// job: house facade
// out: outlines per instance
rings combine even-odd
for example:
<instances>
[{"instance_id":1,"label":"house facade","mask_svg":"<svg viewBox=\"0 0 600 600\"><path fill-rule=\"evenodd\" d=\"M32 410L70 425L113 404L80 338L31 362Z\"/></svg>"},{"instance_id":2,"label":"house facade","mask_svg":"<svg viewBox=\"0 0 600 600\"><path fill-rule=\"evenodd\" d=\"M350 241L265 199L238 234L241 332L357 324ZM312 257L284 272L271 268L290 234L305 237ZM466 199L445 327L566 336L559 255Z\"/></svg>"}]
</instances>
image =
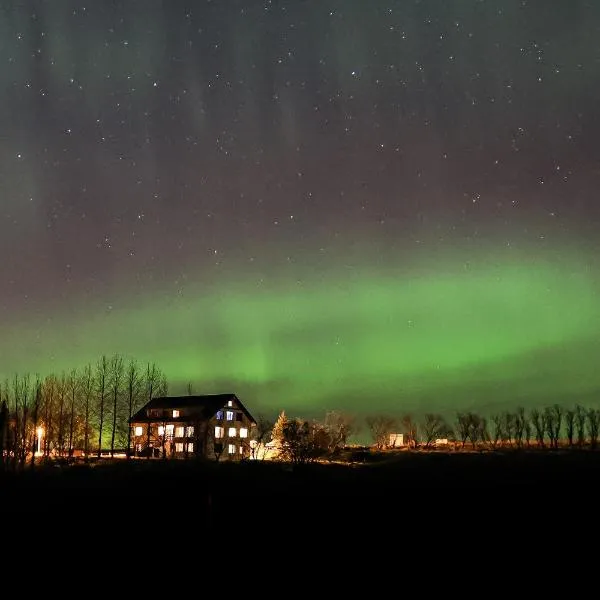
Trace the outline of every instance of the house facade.
<instances>
[{"instance_id":1,"label":"house facade","mask_svg":"<svg viewBox=\"0 0 600 600\"><path fill-rule=\"evenodd\" d=\"M130 419L131 437L131 455L142 457L187 458L207 458L217 460L238 460L249 458L251 454L252 429L257 425L253 417L235 394L215 394L199 396L174 396L153 398Z\"/></svg>"}]
</instances>

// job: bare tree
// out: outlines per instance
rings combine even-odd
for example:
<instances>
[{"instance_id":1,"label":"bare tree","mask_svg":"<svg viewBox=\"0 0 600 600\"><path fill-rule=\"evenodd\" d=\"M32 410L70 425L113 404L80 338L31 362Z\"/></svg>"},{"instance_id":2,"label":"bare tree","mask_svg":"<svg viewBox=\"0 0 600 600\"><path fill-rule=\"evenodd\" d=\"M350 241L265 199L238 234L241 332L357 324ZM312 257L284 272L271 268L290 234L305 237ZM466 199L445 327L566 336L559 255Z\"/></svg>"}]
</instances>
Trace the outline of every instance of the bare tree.
<instances>
[{"instance_id":1,"label":"bare tree","mask_svg":"<svg viewBox=\"0 0 600 600\"><path fill-rule=\"evenodd\" d=\"M581 448L585 443L585 429L587 414L585 408L577 404L575 411L575 420L577 436L577 443Z\"/></svg>"},{"instance_id":2,"label":"bare tree","mask_svg":"<svg viewBox=\"0 0 600 600\"><path fill-rule=\"evenodd\" d=\"M275 423L262 415L258 415L255 427L252 428L251 435L251 439L249 443L251 457L256 461L259 457L262 448L262 459L264 460L266 453L265 445L270 438Z\"/></svg>"},{"instance_id":3,"label":"bare tree","mask_svg":"<svg viewBox=\"0 0 600 600\"><path fill-rule=\"evenodd\" d=\"M450 433L450 429L443 417L440 414L432 413L425 414L423 424L421 429L425 443L425 447L428 448L438 439L447 437Z\"/></svg>"},{"instance_id":4,"label":"bare tree","mask_svg":"<svg viewBox=\"0 0 600 600\"><path fill-rule=\"evenodd\" d=\"M5 460L5 452L7 448L6 444L7 440L7 433L9 417L9 410L7 401L3 395L0 404L0 471L4 470L6 465Z\"/></svg>"},{"instance_id":5,"label":"bare tree","mask_svg":"<svg viewBox=\"0 0 600 600\"><path fill-rule=\"evenodd\" d=\"M40 376L37 374L35 383L34 400L32 418L32 425L33 439L31 453L31 468L35 468L35 460L36 452L41 452L41 439L39 425L39 419L42 400L41 383ZM0 444L0 453L2 452L2 448Z\"/></svg>"},{"instance_id":6,"label":"bare tree","mask_svg":"<svg viewBox=\"0 0 600 600\"><path fill-rule=\"evenodd\" d=\"M515 415L506 410L502 415L502 424L503 438L507 445L513 446L515 427Z\"/></svg>"},{"instance_id":7,"label":"bare tree","mask_svg":"<svg viewBox=\"0 0 600 600\"><path fill-rule=\"evenodd\" d=\"M491 420L492 418L492 433L491 440L493 448L496 448L499 442L504 438L503 427L503 423L504 419L502 414L493 414Z\"/></svg>"},{"instance_id":8,"label":"bare tree","mask_svg":"<svg viewBox=\"0 0 600 600\"><path fill-rule=\"evenodd\" d=\"M357 422L355 416L335 411L331 411L326 414L324 422L324 428L329 437L329 452L332 453L341 448L345 447L349 437L356 432L357 428L356 424Z\"/></svg>"},{"instance_id":9,"label":"bare tree","mask_svg":"<svg viewBox=\"0 0 600 600\"><path fill-rule=\"evenodd\" d=\"M518 407L514 416L513 422L514 430L514 434L517 447L521 448L523 444L524 431L525 431L526 418L525 409L522 407Z\"/></svg>"},{"instance_id":10,"label":"bare tree","mask_svg":"<svg viewBox=\"0 0 600 600\"><path fill-rule=\"evenodd\" d=\"M562 426L563 411L562 407L557 404L547 408L544 411L544 418L546 430L550 441L550 447L557 449L559 444L561 426Z\"/></svg>"},{"instance_id":11,"label":"bare tree","mask_svg":"<svg viewBox=\"0 0 600 600\"><path fill-rule=\"evenodd\" d=\"M569 446L569 447L573 448L573 444L575 429L575 422L576 414L575 410L571 409L567 409L565 412L565 431Z\"/></svg>"},{"instance_id":12,"label":"bare tree","mask_svg":"<svg viewBox=\"0 0 600 600\"><path fill-rule=\"evenodd\" d=\"M112 406L112 418L111 445L110 447L111 457L114 457L115 443L119 410L119 398L122 391L121 389L124 375L124 367L123 358L119 355L114 355L110 362L110 373L109 377L110 393L113 401Z\"/></svg>"},{"instance_id":13,"label":"bare tree","mask_svg":"<svg viewBox=\"0 0 600 600\"><path fill-rule=\"evenodd\" d=\"M530 418L534 428L535 432L536 440L539 447L545 447L545 430L546 432L545 418L543 413L536 409L533 409L530 413Z\"/></svg>"},{"instance_id":14,"label":"bare tree","mask_svg":"<svg viewBox=\"0 0 600 600\"><path fill-rule=\"evenodd\" d=\"M469 435L471 423L471 414L467 412L458 412L456 418L456 430L458 434L459 439L461 443L461 447L464 448Z\"/></svg>"},{"instance_id":15,"label":"bare tree","mask_svg":"<svg viewBox=\"0 0 600 600\"><path fill-rule=\"evenodd\" d=\"M54 436L54 419L53 421L57 382L55 375L49 375L44 380L42 385L43 407L45 430L45 434L43 440L43 453L46 460L50 457L52 441Z\"/></svg>"},{"instance_id":16,"label":"bare tree","mask_svg":"<svg viewBox=\"0 0 600 600\"><path fill-rule=\"evenodd\" d=\"M110 366L108 358L104 354L98 362L96 366L96 374L95 378L97 398L98 426L98 442L97 457L100 458L102 451L102 442L105 414L105 406L107 395L108 380L110 372Z\"/></svg>"},{"instance_id":17,"label":"bare tree","mask_svg":"<svg viewBox=\"0 0 600 600\"><path fill-rule=\"evenodd\" d=\"M295 464L302 464L314 461L324 449L319 447L315 440L316 429L309 422L298 419L290 419L284 426L283 430L284 442L282 450L282 457L287 460Z\"/></svg>"},{"instance_id":18,"label":"bare tree","mask_svg":"<svg viewBox=\"0 0 600 600\"><path fill-rule=\"evenodd\" d=\"M57 448L59 457L64 456L65 444L65 400L67 392L67 381L64 371L58 380L56 389L58 404L58 417Z\"/></svg>"},{"instance_id":19,"label":"bare tree","mask_svg":"<svg viewBox=\"0 0 600 600\"><path fill-rule=\"evenodd\" d=\"M73 369L70 374L67 381L67 389L70 402L69 411L69 428L68 451L68 457L72 459L74 448L74 437L77 419L76 410L76 402L79 394L80 382L76 369Z\"/></svg>"},{"instance_id":20,"label":"bare tree","mask_svg":"<svg viewBox=\"0 0 600 600\"><path fill-rule=\"evenodd\" d=\"M390 434L397 428L397 421L395 417L383 415L377 416L370 416L366 418L366 422L377 449L380 450L389 445Z\"/></svg>"},{"instance_id":21,"label":"bare tree","mask_svg":"<svg viewBox=\"0 0 600 600\"><path fill-rule=\"evenodd\" d=\"M128 366L126 376L126 387L128 415L127 422L127 458L130 458L131 452L131 430L130 421L133 415L137 405L141 390L142 381L138 366L135 360L131 360Z\"/></svg>"},{"instance_id":22,"label":"bare tree","mask_svg":"<svg viewBox=\"0 0 600 600\"><path fill-rule=\"evenodd\" d=\"M155 363L148 363L147 366L143 385L147 402L151 401L156 396L160 396L160 392L161 374L160 370ZM148 422L147 433L147 439L146 443L147 453L147 458L150 459L152 453L151 450L151 426Z\"/></svg>"},{"instance_id":23,"label":"bare tree","mask_svg":"<svg viewBox=\"0 0 600 600\"><path fill-rule=\"evenodd\" d=\"M89 454L90 424L90 409L91 401L94 391L94 387L95 383L92 365L88 364L83 369L81 374L80 385L84 406L84 459L87 463Z\"/></svg>"},{"instance_id":24,"label":"bare tree","mask_svg":"<svg viewBox=\"0 0 600 600\"><path fill-rule=\"evenodd\" d=\"M406 439L406 443L409 448L416 448L417 444L418 432L418 428L416 420L411 416L413 415L406 413L401 419L401 425Z\"/></svg>"},{"instance_id":25,"label":"bare tree","mask_svg":"<svg viewBox=\"0 0 600 600\"><path fill-rule=\"evenodd\" d=\"M591 449L595 450L598 445L598 439L600 423L600 411L596 409L589 409L587 412L588 423L588 427L590 442Z\"/></svg>"}]
</instances>

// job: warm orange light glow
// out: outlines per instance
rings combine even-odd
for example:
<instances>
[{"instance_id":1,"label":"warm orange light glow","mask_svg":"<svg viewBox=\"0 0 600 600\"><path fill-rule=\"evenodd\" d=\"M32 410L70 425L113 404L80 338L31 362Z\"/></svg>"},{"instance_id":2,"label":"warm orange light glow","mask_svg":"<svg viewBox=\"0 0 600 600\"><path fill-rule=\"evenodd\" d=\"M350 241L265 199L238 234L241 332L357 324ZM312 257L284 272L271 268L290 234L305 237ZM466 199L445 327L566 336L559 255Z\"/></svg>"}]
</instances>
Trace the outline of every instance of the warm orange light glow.
<instances>
[{"instance_id":1,"label":"warm orange light glow","mask_svg":"<svg viewBox=\"0 0 600 600\"><path fill-rule=\"evenodd\" d=\"M37 445L35 452L36 456L42 454L42 439L44 435L44 429L42 426L38 426L36 429Z\"/></svg>"},{"instance_id":2,"label":"warm orange light glow","mask_svg":"<svg viewBox=\"0 0 600 600\"><path fill-rule=\"evenodd\" d=\"M143 435L143 427L141 426L136 426L135 429L135 436L139 436L138 437Z\"/></svg>"}]
</instances>

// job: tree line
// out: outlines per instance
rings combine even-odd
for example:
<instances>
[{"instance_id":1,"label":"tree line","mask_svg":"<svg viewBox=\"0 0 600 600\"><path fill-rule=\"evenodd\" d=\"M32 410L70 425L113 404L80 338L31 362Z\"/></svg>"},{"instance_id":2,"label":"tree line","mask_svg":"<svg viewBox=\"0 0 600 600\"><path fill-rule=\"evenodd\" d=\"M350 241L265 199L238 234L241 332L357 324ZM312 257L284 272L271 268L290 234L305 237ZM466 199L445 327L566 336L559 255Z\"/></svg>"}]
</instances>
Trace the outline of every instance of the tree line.
<instances>
[{"instance_id":1,"label":"tree line","mask_svg":"<svg viewBox=\"0 0 600 600\"><path fill-rule=\"evenodd\" d=\"M549 406L527 410L523 407L495 413L487 417L473 411L456 411L453 422L449 422L440 413L427 413L418 421L410 413L399 418L392 416L375 416L367 417L366 422L376 447L382 449L390 446L391 434L400 431L404 436L404 442L407 446L429 448L435 445L438 440L446 440L461 448L481 448L496 449L500 447L532 447L556 449L560 446L598 448L600 425L600 410L579 405L571 408L565 408L557 403Z\"/></svg>"},{"instance_id":2,"label":"tree line","mask_svg":"<svg viewBox=\"0 0 600 600\"><path fill-rule=\"evenodd\" d=\"M128 458L131 439L128 421L137 410L154 396L166 395L168 388L165 374L154 363L140 364L134 359L126 360L119 354L109 356L103 355L95 364L89 363L82 368L43 377L28 374L18 375L0 385L0 468L22 468L28 460L34 465L37 457L42 460L52 457L71 458L78 452L86 459L95 454L98 458L105 449L113 456L118 449L125 449Z\"/></svg>"},{"instance_id":3,"label":"tree line","mask_svg":"<svg viewBox=\"0 0 600 600\"><path fill-rule=\"evenodd\" d=\"M473 411L457 411L451 421L439 413L425 413L419 420L409 413L402 416L384 415L368 415L363 422L354 415L337 412L328 412L323 420L307 420L299 418L289 418L282 412L264 439L271 438L279 458L295 463L306 463L322 458L335 456L347 443L348 439L361 431L364 423L377 451L396 447L398 434L402 434L402 447L430 449L442 444L451 446L456 449L475 449L526 448L555 449L561 447L598 449L600 433L600 410L579 405L568 409L554 403L550 406L528 410L522 407L485 416ZM265 430L264 422L260 428Z\"/></svg>"}]
</instances>

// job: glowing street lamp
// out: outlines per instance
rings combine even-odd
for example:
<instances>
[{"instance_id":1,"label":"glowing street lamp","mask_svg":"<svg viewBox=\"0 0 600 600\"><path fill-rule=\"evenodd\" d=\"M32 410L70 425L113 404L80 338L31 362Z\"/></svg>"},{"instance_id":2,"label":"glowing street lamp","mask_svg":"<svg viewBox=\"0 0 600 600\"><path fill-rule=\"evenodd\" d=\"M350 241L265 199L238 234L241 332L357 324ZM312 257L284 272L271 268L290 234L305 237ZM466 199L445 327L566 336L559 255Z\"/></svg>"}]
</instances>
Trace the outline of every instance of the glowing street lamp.
<instances>
[{"instance_id":1,"label":"glowing street lamp","mask_svg":"<svg viewBox=\"0 0 600 600\"><path fill-rule=\"evenodd\" d=\"M44 433L44 429L42 426L38 426L36 430L37 444L36 452L34 453L39 456L42 452L42 440Z\"/></svg>"}]
</instances>

